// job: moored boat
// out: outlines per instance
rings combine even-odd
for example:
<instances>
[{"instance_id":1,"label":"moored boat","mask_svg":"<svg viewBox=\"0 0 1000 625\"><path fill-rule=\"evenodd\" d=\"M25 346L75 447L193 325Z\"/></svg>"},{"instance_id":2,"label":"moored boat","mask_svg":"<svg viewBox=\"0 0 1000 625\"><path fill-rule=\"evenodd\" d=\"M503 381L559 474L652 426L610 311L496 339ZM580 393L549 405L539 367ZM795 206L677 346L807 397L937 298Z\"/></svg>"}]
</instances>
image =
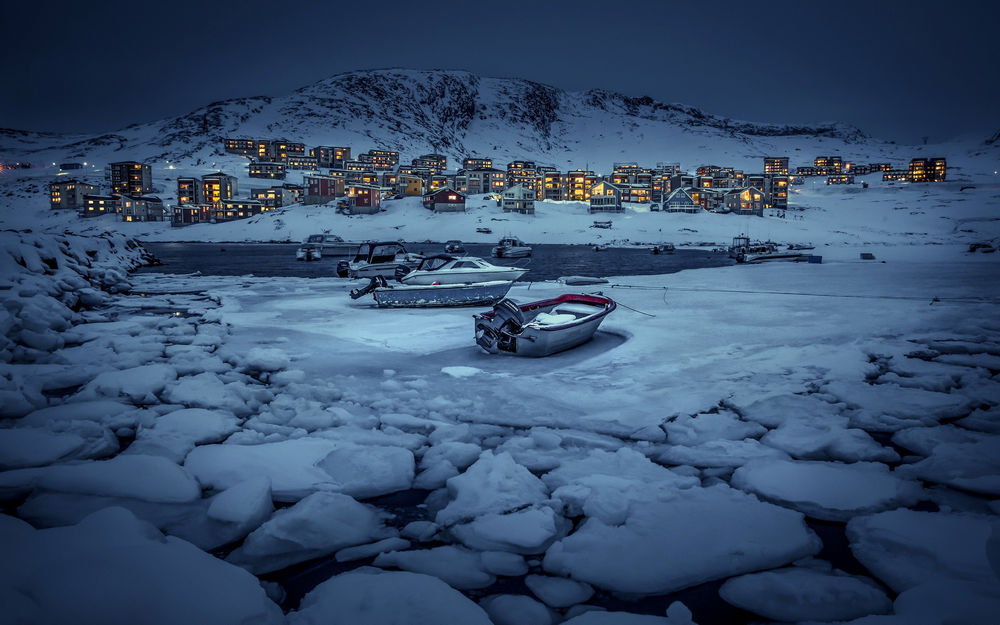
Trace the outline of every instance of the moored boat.
<instances>
[{"instance_id":1,"label":"moored boat","mask_svg":"<svg viewBox=\"0 0 1000 625\"><path fill-rule=\"evenodd\" d=\"M444 249L445 253L450 254L465 254L466 250L464 246L460 240L450 240L445 243Z\"/></svg>"},{"instance_id":2,"label":"moored boat","mask_svg":"<svg viewBox=\"0 0 1000 625\"><path fill-rule=\"evenodd\" d=\"M741 235L734 238L729 250L729 256L739 263L754 264L766 262L808 262L811 255L795 251L780 251L776 243L769 241L764 242L751 240L746 236Z\"/></svg>"},{"instance_id":3,"label":"moored boat","mask_svg":"<svg viewBox=\"0 0 1000 625\"><path fill-rule=\"evenodd\" d=\"M320 260L322 256L321 248L317 245L306 243L299 247L296 252L296 260L311 261Z\"/></svg>"},{"instance_id":4,"label":"moored boat","mask_svg":"<svg viewBox=\"0 0 1000 625\"><path fill-rule=\"evenodd\" d=\"M327 257L344 256L350 256L354 254L361 242L351 242L345 241L339 236L327 233L317 234L309 235L304 243L318 246L322 255Z\"/></svg>"},{"instance_id":5,"label":"moored boat","mask_svg":"<svg viewBox=\"0 0 1000 625\"><path fill-rule=\"evenodd\" d=\"M512 281L504 280L470 283L450 284L416 285L389 284L382 276L373 277L367 287L351 290L350 295L354 300L371 293L378 307L432 307L490 305L504 298L512 285Z\"/></svg>"},{"instance_id":6,"label":"moored boat","mask_svg":"<svg viewBox=\"0 0 1000 625\"><path fill-rule=\"evenodd\" d=\"M523 268L494 265L478 257L456 257L444 254L425 257L416 268L410 271L399 269L395 276L400 283L411 285L451 284L477 282L485 282L501 280L512 281L516 280L529 270Z\"/></svg>"},{"instance_id":7,"label":"moored boat","mask_svg":"<svg viewBox=\"0 0 1000 625\"><path fill-rule=\"evenodd\" d=\"M499 241L498 245L492 249L493 256L499 258L518 258L531 256L532 248L525 244L516 237L505 237Z\"/></svg>"},{"instance_id":8,"label":"moored boat","mask_svg":"<svg viewBox=\"0 0 1000 625\"><path fill-rule=\"evenodd\" d=\"M398 268L403 267L408 270L416 267L424 257L420 255L407 252L404 246L400 242L390 241L388 242L367 242L360 245L352 261L339 261L337 268L337 275L341 277L360 278L370 278L376 276L382 276L388 278L394 278Z\"/></svg>"},{"instance_id":9,"label":"moored boat","mask_svg":"<svg viewBox=\"0 0 1000 625\"><path fill-rule=\"evenodd\" d=\"M608 297L594 295L566 294L558 297L519 305L509 298L498 302L491 311L474 315L476 343L488 352L533 357L542 357L575 347L591 339L606 316L615 310L617 304Z\"/></svg>"}]
</instances>

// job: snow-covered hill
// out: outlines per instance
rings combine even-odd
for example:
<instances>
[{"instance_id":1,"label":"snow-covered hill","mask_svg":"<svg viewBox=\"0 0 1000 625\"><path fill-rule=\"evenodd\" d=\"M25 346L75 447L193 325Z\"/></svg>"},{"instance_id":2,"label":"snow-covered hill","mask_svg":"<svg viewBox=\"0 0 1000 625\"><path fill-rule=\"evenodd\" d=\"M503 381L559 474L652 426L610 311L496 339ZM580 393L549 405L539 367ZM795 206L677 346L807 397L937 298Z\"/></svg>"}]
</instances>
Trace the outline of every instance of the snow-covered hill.
<instances>
[{"instance_id":1,"label":"snow-covered hill","mask_svg":"<svg viewBox=\"0 0 1000 625\"><path fill-rule=\"evenodd\" d=\"M554 164L606 168L614 160L689 160L701 155L759 156L790 138L828 138L850 145L869 141L859 129L836 123L802 126L751 123L722 118L682 104L665 104L646 97L632 97L599 89L573 93L522 79L487 78L459 71L375 70L341 74L278 97L241 98L212 103L180 117L133 125L111 133L89 136L0 130L0 148L5 153L40 162L79 159L99 162L128 159L147 161L209 161L220 154L220 139L230 136L279 137L312 145L349 145L360 151L375 148L399 150L406 158L434 150L449 155L453 163L470 154L489 155L497 159L531 158Z\"/></svg>"}]
</instances>

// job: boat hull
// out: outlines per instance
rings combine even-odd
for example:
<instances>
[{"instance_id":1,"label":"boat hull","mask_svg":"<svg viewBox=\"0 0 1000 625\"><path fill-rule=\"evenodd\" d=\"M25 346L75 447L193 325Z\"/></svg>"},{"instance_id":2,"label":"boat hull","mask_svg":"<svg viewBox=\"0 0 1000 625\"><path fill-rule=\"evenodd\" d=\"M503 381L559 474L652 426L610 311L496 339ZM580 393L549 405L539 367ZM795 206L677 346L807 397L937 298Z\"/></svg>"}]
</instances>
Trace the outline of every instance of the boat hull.
<instances>
[{"instance_id":1,"label":"boat hull","mask_svg":"<svg viewBox=\"0 0 1000 625\"><path fill-rule=\"evenodd\" d=\"M398 280L402 283L408 285L432 285L436 282L442 284L456 284L476 282L507 281L515 281L528 271L520 269L510 269L508 270L474 271L412 271Z\"/></svg>"},{"instance_id":2,"label":"boat hull","mask_svg":"<svg viewBox=\"0 0 1000 625\"><path fill-rule=\"evenodd\" d=\"M500 281L447 285L397 285L375 288L372 293L378 307L433 307L490 305L504 298L511 287L512 281Z\"/></svg>"},{"instance_id":3,"label":"boat hull","mask_svg":"<svg viewBox=\"0 0 1000 625\"><path fill-rule=\"evenodd\" d=\"M560 297L517 306L522 315L531 316L530 320L512 331L499 312L510 299L497 305L493 311L474 315L476 342L488 352L529 357L543 357L573 348L591 340L606 316L615 310L616 304L612 299L601 296L567 294ZM538 323L539 313L551 311L568 319L552 324Z\"/></svg>"},{"instance_id":4,"label":"boat hull","mask_svg":"<svg viewBox=\"0 0 1000 625\"><path fill-rule=\"evenodd\" d=\"M753 254L745 254L737 261L748 264L758 264L768 262L809 262L810 254L794 253L782 253Z\"/></svg>"},{"instance_id":5,"label":"boat hull","mask_svg":"<svg viewBox=\"0 0 1000 625\"><path fill-rule=\"evenodd\" d=\"M531 257L531 247L517 247L509 248L495 247L492 251L494 257L499 258L516 258Z\"/></svg>"}]
</instances>

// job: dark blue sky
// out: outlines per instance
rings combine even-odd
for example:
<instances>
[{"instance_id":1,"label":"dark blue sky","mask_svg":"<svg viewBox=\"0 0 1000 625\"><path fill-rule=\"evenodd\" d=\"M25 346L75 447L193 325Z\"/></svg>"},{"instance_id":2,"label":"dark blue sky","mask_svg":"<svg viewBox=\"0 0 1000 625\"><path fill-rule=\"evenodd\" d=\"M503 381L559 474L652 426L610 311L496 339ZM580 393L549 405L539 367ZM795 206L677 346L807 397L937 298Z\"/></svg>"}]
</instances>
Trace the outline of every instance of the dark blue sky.
<instances>
[{"instance_id":1,"label":"dark blue sky","mask_svg":"<svg viewBox=\"0 0 1000 625\"><path fill-rule=\"evenodd\" d=\"M725 2L694 3L613 1L399 2L123 2L5 2L0 18L5 54L0 102L0 127L71 132L95 132L184 113L214 100L251 95L278 95L334 74L357 69L392 67L463 69L484 75L527 78L569 90L601 88L696 106L712 113L753 121L803 123L836 120L853 124L870 134L902 142L935 141L964 133L985 138L1000 128L1000 83L994 30L1000 18L997 3L950 1L802 3L798 2Z\"/></svg>"}]
</instances>

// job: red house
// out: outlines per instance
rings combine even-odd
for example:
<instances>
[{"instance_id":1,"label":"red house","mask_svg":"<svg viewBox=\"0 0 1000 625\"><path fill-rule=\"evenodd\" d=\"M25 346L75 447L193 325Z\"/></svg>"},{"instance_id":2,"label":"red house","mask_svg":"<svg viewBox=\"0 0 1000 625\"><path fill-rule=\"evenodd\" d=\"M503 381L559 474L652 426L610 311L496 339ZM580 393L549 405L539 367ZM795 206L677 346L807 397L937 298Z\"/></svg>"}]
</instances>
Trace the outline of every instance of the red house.
<instances>
[{"instance_id":1,"label":"red house","mask_svg":"<svg viewBox=\"0 0 1000 625\"><path fill-rule=\"evenodd\" d=\"M369 185L352 184L346 190L349 206L353 214L372 214L376 213L380 210L381 196L380 188Z\"/></svg>"},{"instance_id":2,"label":"red house","mask_svg":"<svg viewBox=\"0 0 1000 625\"><path fill-rule=\"evenodd\" d=\"M345 195L345 186L343 178L324 175L310 175L304 177L304 186L306 187L304 197L304 204L323 204Z\"/></svg>"},{"instance_id":3,"label":"red house","mask_svg":"<svg viewBox=\"0 0 1000 625\"><path fill-rule=\"evenodd\" d=\"M423 206L435 212L464 212L466 209L466 195L449 187L444 188L433 190L423 195L422 200Z\"/></svg>"}]
</instances>

